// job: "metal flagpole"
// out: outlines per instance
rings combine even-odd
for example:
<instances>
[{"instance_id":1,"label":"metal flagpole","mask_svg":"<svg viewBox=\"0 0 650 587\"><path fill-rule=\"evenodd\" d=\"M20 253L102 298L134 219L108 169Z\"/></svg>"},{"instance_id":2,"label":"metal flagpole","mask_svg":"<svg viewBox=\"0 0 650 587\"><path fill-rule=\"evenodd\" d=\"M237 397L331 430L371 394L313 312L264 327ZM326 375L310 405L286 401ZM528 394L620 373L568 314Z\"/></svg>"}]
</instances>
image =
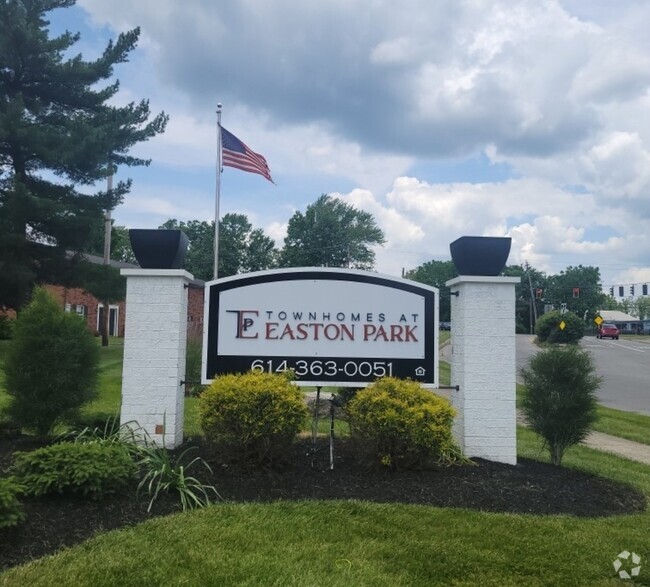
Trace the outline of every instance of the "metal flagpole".
<instances>
[{"instance_id":1,"label":"metal flagpole","mask_svg":"<svg viewBox=\"0 0 650 587\"><path fill-rule=\"evenodd\" d=\"M219 234L219 215L220 193L222 162L222 144L221 121L221 113L222 103L217 103L217 150L216 177L215 210L214 254L213 279L218 279Z\"/></svg>"}]
</instances>

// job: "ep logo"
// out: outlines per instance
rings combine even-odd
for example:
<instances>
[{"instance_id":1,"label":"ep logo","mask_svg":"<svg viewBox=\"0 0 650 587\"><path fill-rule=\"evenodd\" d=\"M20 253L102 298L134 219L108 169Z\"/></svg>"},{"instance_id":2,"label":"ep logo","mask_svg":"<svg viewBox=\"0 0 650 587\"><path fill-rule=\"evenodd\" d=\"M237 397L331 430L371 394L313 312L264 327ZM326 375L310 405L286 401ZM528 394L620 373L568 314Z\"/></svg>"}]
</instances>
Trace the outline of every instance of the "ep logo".
<instances>
[{"instance_id":1,"label":"ep logo","mask_svg":"<svg viewBox=\"0 0 650 587\"><path fill-rule=\"evenodd\" d=\"M236 314L236 338L253 339L258 338L258 333L252 334L247 333L254 323L254 319L249 316L258 316L260 311L252 310L226 310L227 313L232 313Z\"/></svg>"}]
</instances>

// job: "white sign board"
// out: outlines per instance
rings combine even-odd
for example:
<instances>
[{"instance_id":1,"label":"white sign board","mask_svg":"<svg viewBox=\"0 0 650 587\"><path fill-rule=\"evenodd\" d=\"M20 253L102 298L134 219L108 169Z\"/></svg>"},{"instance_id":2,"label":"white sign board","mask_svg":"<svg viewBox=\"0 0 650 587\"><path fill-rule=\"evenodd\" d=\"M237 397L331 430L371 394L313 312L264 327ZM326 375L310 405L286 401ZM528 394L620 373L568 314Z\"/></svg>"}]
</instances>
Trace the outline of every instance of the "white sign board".
<instances>
[{"instance_id":1,"label":"white sign board","mask_svg":"<svg viewBox=\"0 0 650 587\"><path fill-rule=\"evenodd\" d=\"M203 377L204 384L222 373L243 372L253 369L273 372L294 369L298 385L364 386L381 376L409 377L431 387L438 386L438 290L413 282L361 271L315 268L303 268L254 273L217 280L206 284Z\"/></svg>"}]
</instances>

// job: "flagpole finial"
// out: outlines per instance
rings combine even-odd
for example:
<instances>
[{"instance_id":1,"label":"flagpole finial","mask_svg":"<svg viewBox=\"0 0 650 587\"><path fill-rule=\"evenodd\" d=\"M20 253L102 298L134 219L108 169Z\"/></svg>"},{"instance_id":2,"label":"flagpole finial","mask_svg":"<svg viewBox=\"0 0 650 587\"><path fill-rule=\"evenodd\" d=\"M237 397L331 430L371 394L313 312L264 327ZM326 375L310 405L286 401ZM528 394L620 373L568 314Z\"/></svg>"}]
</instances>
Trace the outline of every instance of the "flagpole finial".
<instances>
[{"instance_id":1,"label":"flagpole finial","mask_svg":"<svg viewBox=\"0 0 650 587\"><path fill-rule=\"evenodd\" d=\"M222 103L218 102L217 105L217 110L220 111L222 107Z\"/></svg>"}]
</instances>

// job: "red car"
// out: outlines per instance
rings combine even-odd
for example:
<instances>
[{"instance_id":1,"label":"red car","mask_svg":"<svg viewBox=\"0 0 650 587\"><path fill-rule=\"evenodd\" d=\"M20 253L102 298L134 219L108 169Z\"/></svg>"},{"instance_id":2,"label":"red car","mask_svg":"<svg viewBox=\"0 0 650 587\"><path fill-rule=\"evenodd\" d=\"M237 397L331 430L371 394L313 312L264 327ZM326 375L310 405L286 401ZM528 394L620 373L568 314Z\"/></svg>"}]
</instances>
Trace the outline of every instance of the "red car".
<instances>
[{"instance_id":1,"label":"red car","mask_svg":"<svg viewBox=\"0 0 650 587\"><path fill-rule=\"evenodd\" d=\"M618 341L620 332L617 326L613 324L605 324L607 323L601 325L598 333L597 334L597 338L601 339L606 338L611 338Z\"/></svg>"}]
</instances>

